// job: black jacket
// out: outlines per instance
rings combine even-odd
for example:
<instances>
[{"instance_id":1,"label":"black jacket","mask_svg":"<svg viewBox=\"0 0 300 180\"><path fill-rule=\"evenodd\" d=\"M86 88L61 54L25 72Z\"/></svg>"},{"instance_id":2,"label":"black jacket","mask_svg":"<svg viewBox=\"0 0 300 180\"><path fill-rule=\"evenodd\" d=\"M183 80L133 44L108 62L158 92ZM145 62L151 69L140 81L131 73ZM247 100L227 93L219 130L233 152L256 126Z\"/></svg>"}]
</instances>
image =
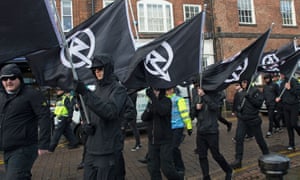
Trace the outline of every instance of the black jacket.
<instances>
[{"instance_id":1,"label":"black jacket","mask_svg":"<svg viewBox=\"0 0 300 180\"><path fill-rule=\"evenodd\" d=\"M271 80L269 83L265 84L264 88L263 89L263 94L266 106L268 107L266 108L275 108L276 104L275 100L276 98L277 96L278 98L279 93L279 89L278 85L274 83Z\"/></svg>"},{"instance_id":2,"label":"black jacket","mask_svg":"<svg viewBox=\"0 0 300 180\"><path fill-rule=\"evenodd\" d=\"M84 102L86 103L88 116L91 123L95 128L95 134L89 136L86 144L86 148L87 152L96 155L104 155L109 154L123 150L123 145L121 131L121 123L122 119L120 117L122 110L127 98L126 89L117 81L112 78L111 81L106 81L106 83L97 83L96 88L94 92L89 91L83 95Z\"/></svg>"},{"instance_id":3,"label":"black jacket","mask_svg":"<svg viewBox=\"0 0 300 180\"><path fill-rule=\"evenodd\" d=\"M296 79L292 78L290 82L291 84L291 89L289 90L285 89L284 93L282 95L281 100L282 104L296 105L299 103L300 91L300 86ZM280 92L282 92L284 88L285 84L288 80L289 79L286 79L282 81L280 85Z\"/></svg>"},{"instance_id":4,"label":"black jacket","mask_svg":"<svg viewBox=\"0 0 300 180\"><path fill-rule=\"evenodd\" d=\"M172 137L171 120L171 115L172 103L170 99L165 96L161 96L158 98L151 98L145 110L142 115L142 120L146 122L147 122L148 128L147 130L148 134L149 143L154 144L162 144L169 143L172 141Z\"/></svg>"},{"instance_id":5,"label":"black jacket","mask_svg":"<svg viewBox=\"0 0 300 180\"><path fill-rule=\"evenodd\" d=\"M235 103L237 103L236 107L237 109L237 117L241 120L245 121L247 123L252 124L261 123L261 120L259 114L259 110L263 102L264 101L262 92L260 92L258 88L254 87L250 87L248 94L245 90L238 92L236 97L237 99Z\"/></svg>"},{"instance_id":6,"label":"black jacket","mask_svg":"<svg viewBox=\"0 0 300 180\"><path fill-rule=\"evenodd\" d=\"M50 110L42 94L38 91L30 87L22 86L19 92L13 95L9 95L3 90L0 94L0 146L2 150L13 150L23 146L38 144L40 149L48 149L50 141L50 126L51 128ZM39 128L39 136L38 133L38 126Z\"/></svg>"},{"instance_id":7,"label":"black jacket","mask_svg":"<svg viewBox=\"0 0 300 180\"><path fill-rule=\"evenodd\" d=\"M217 119L218 121L219 108L220 94L216 93L208 93L201 97L201 100L197 100L192 103L191 108L191 113L192 117L196 117L197 119L197 129L198 133L203 134L211 134L218 133L218 124ZM196 109L196 104L198 103L201 102L202 106L203 107L199 110Z\"/></svg>"}]
</instances>

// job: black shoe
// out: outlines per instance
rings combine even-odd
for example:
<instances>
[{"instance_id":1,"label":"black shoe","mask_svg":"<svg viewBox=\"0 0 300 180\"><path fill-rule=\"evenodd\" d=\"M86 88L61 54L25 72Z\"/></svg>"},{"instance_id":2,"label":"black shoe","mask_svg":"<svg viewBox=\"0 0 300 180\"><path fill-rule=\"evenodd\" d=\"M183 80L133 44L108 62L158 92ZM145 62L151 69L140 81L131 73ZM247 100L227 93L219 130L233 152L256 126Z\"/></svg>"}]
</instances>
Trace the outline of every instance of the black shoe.
<instances>
[{"instance_id":1,"label":"black shoe","mask_svg":"<svg viewBox=\"0 0 300 180\"><path fill-rule=\"evenodd\" d=\"M146 164L147 164L147 159L139 159L138 161L141 163Z\"/></svg>"},{"instance_id":2,"label":"black shoe","mask_svg":"<svg viewBox=\"0 0 300 180\"><path fill-rule=\"evenodd\" d=\"M231 168L233 169L237 169L242 167L241 160L236 160L230 164Z\"/></svg>"},{"instance_id":3,"label":"black shoe","mask_svg":"<svg viewBox=\"0 0 300 180\"><path fill-rule=\"evenodd\" d=\"M143 145L139 144L135 146L130 150L132 151L136 151L142 148L142 146Z\"/></svg>"},{"instance_id":4,"label":"black shoe","mask_svg":"<svg viewBox=\"0 0 300 180\"><path fill-rule=\"evenodd\" d=\"M225 180L232 180L233 178L233 170L231 170L231 171L226 173Z\"/></svg>"},{"instance_id":5,"label":"black shoe","mask_svg":"<svg viewBox=\"0 0 300 180\"><path fill-rule=\"evenodd\" d=\"M77 166L77 170L83 169L84 167L84 163L82 162Z\"/></svg>"},{"instance_id":6,"label":"black shoe","mask_svg":"<svg viewBox=\"0 0 300 180\"><path fill-rule=\"evenodd\" d=\"M254 139L254 136L250 136L246 135L244 139L245 141L249 141Z\"/></svg>"},{"instance_id":7,"label":"black shoe","mask_svg":"<svg viewBox=\"0 0 300 180\"><path fill-rule=\"evenodd\" d=\"M198 149L196 149L198 148L194 149L194 153L197 154L198 154Z\"/></svg>"},{"instance_id":8,"label":"black shoe","mask_svg":"<svg viewBox=\"0 0 300 180\"><path fill-rule=\"evenodd\" d=\"M71 145L72 144L68 145L68 149L74 149L79 147L79 146L78 142L77 144Z\"/></svg>"},{"instance_id":9,"label":"black shoe","mask_svg":"<svg viewBox=\"0 0 300 180\"><path fill-rule=\"evenodd\" d=\"M227 132L230 132L232 128L232 123L230 121L227 125Z\"/></svg>"},{"instance_id":10,"label":"black shoe","mask_svg":"<svg viewBox=\"0 0 300 180\"><path fill-rule=\"evenodd\" d=\"M54 152L56 148L56 146L54 145L50 145L48 149L49 152Z\"/></svg>"}]
</instances>

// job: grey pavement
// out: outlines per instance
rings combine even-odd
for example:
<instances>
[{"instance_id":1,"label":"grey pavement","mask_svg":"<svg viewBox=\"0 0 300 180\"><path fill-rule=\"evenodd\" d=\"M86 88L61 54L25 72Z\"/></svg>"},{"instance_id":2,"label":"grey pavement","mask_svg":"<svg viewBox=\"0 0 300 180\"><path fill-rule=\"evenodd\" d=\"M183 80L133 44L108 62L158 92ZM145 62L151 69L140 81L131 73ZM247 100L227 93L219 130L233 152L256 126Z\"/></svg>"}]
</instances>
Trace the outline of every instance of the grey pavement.
<instances>
[{"instance_id":1,"label":"grey pavement","mask_svg":"<svg viewBox=\"0 0 300 180\"><path fill-rule=\"evenodd\" d=\"M32 172L33 175L32 180L79 180L83 179L83 170L77 170L76 168L81 159L83 147L70 150L64 147L64 144L60 144L54 153L49 153L38 158L34 165ZM138 162L138 159L143 159L147 151L147 137L145 133L143 133L141 139L143 147L139 150L132 152L131 148L136 144L134 139L131 135L126 138L124 150L124 155L126 166L126 180L150 180L146 165ZM287 151L287 133L284 128L284 131L274 135L266 140L271 152L282 154L290 158L290 168L287 175L283 176L285 180L293 180L300 179L300 137L296 135L296 151L294 152ZM244 143L244 152L243 167L234 171L234 179L239 180L250 179L265 179L258 166L258 159L261 155L260 150L254 139ZM193 153L196 146L195 140L196 136L196 128L191 136L186 135L185 139L181 147L181 149L186 168L186 180L198 180L202 179L202 175L197 155ZM231 132L227 132L226 126L220 123L219 125L220 133L220 151L228 162L234 161L235 144L231 141L235 134L236 119L228 114L227 119L234 123ZM210 173L213 180L224 180L225 174L209 154ZM267 130L268 122L265 116L263 116L263 133L266 134ZM0 179L3 179L4 165L0 162Z\"/></svg>"}]
</instances>

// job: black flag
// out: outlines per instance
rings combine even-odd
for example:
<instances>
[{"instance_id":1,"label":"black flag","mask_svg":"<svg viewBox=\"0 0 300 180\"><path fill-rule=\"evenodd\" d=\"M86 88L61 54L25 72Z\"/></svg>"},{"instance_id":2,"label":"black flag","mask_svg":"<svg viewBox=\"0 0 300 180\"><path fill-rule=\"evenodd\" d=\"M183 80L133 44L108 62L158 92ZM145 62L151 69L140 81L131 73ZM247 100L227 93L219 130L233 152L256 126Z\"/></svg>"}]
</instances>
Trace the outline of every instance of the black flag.
<instances>
[{"instance_id":1,"label":"black flag","mask_svg":"<svg viewBox=\"0 0 300 180\"><path fill-rule=\"evenodd\" d=\"M94 77L89 69L93 63L90 59L95 55L100 54L110 54L114 60L115 73L122 82L127 74L127 67L131 58L135 52L134 40L131 31L127 14L127 1L123 0L117 0L94 15L87 20L70 31L67 36L67 41L74 67L78 75L78 78L86 83L90 83L94 81ZM64 89L70 89L72 86L72 80L71 63L66 56L66 49L55 49L57 50L45 51L27 56L34 75L36 76L37 80L40 85L50 86L54 87L58 86Z\"/></svg>"},{"instance_id":2,"label":"black flag","mask_svg":"<svg viewBox=\"0 0 300 180\"><path fill-rule=\"evenodd\" d=\"M297 51L293 54L288 57L279 64L279 67L280 73L286 74L284 75L288 78L292 76L298 68L295 66L298 66L298 63L300 59L300 50Z\"/></svg>"},{"instance_id":3,"label":"black flag","mask_svg":"<svg viewBox=\"0 0 300 180\"><path fill-rule=\"evenodd\" d=\"M179 84L193 75L199 72L199 62L200 36L202 32L202 26L203 12L202 12L191 19L171 30L148 44L139 48L133 58L129 67L129 72L127 81L125 83L125 87L137 89L147 87L149 86L157 88L166 88L178 85Z\"/></svg>"},{"instance_id":4,"label":"black flag","mask_svg":"<svg viewBox=\"0 0 300 180\"><path fill-rule=\"evenodd\" d=\"M30 2L26 1L18 0L2 0L0 3L0 63L2 63L13 58L18 57L43 49L47 49L55 47L61 45L61 38L56 25L55 24L55 18L53 7L49 4L49 0L31 0Z\"/></svg>"},{"instance_id":5,"label":"black flag","mask_svg":"<svg viewBox=\"0 0 300 180\"><path fill-rule=\"evenodd\" d=\"M261 62L258 67L258 71L262 72L266 72L273 73L279 72L279 65L288 58L295 53L297 49L296 42L296 40L285 45L274 51L270 52L266 52L263 56Z\"/></svg>"},{"instance_id":6,"label":"black flag","mask_svg":"<svg viewBox=\"0 0 300 180\"><path fill-rule=\"evenodd\" d=\"M256 71L258 63L261 57L267 40L272 29L268 29L264 34L260 36L257 40L250 45L239 53L232 57L207 67L203 73L202 84L202 88L208 91L220 91L224 89L230 85L230 84L235 83L241 80L248 80L249 83Z\"/></svg>"}]
</instances>

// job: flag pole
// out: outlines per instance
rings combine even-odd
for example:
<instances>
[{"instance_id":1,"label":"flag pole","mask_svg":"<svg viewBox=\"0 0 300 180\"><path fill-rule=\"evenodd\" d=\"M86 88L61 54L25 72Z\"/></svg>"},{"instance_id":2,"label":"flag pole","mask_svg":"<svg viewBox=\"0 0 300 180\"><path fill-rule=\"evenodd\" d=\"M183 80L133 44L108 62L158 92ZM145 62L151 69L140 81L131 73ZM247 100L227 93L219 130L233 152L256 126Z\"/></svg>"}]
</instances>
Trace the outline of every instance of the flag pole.
<instances>
[{"instance_id":1,"label":"flag pole","mask_svg":"<svg viewBox=\"0 0 300 180\"><path fill-rule=\"evenodd\" d=\"M257 71L257 67L259 63L257 63L255 71L251 78L251 80L249 84L250 85L255 81L258 76ZM263 49L260 53L258 61L260 61L262 57L266 44L266 41L264 45L263 44ZM273 28L273 27L275 23L273 22L270 27L270 29L269 27L270 31L268 35L267 39L269 39L269 37ZM250 86L248 86L247 93L249 92Z\"/></svg>"},{"instance_id":2,"label":"flag pole","mask_svg":"<svg viewBox=\"0 0 300 180\"><path fill-rule=\"evenodd\" d=\"M248 82L248 86L246 92L247 93L249 93L250 89L252 85L252 84L257 77L258 77L257 74L257 67L259 63L257 63L255 71L251 77L251 79L249 83ZM258 61L260 61L262 57L266 44L266 41L265 41L262 49L259 56ZM274 23L275 22L273 22L270 27L268 31L269 31L267 39L269 39L269 37L271 33ZM242 100L241 107L241 109L244 105L245 101L245 96Z\"/></svg>"},{"instance_id":3,"label":"flag pole","mask_svg":"<svg viewBox=\"0 0 300 180\"><path fill-rule=\"evenodd\" d=\"M201 23L200 39L199 50L199 85L201 89L202 87L202 81L203 65L203 60L204 44L204 32L205 20L207 4L204 4L204 7L202 12Z\"/></svg>"},{"instance_id":4,"label":"flag pole","mask_svg":"<svg viewBox=\"0 0 300 180\"><path fill-rule=\"evenodd\" d=\"M56 7L54 3L54 0L51 0L52 4L56 18L56 19L58 23L58 29L62 39L62 43L64 50L65 48L67 58L70 62L71 66L72 74L75 81L78 81L78 75L75 69L74 65L69 49L65 36L63 32L61 22L59 17L57 11ZM90 121L88 116L86 107L84 102L83 99L82 95L79 94L80 102L81 105L85 115L85 117L87 124L90 124Z\"/></svg>"},{"instance_id":5,"label":"flag pole","mask_svg":"<svg viewBox=\"0 0 300 180\"><path fill-rule=\"evenodd\" d=\"M298 64L300 59L298 57L297 63L296 63L290 76L287 83L290 83L291 80L299 65ZM281 97L286 90L286 87L284 87L284 88L281 92L278 98L282 98Z\"/></svg>"}]
</instances>

